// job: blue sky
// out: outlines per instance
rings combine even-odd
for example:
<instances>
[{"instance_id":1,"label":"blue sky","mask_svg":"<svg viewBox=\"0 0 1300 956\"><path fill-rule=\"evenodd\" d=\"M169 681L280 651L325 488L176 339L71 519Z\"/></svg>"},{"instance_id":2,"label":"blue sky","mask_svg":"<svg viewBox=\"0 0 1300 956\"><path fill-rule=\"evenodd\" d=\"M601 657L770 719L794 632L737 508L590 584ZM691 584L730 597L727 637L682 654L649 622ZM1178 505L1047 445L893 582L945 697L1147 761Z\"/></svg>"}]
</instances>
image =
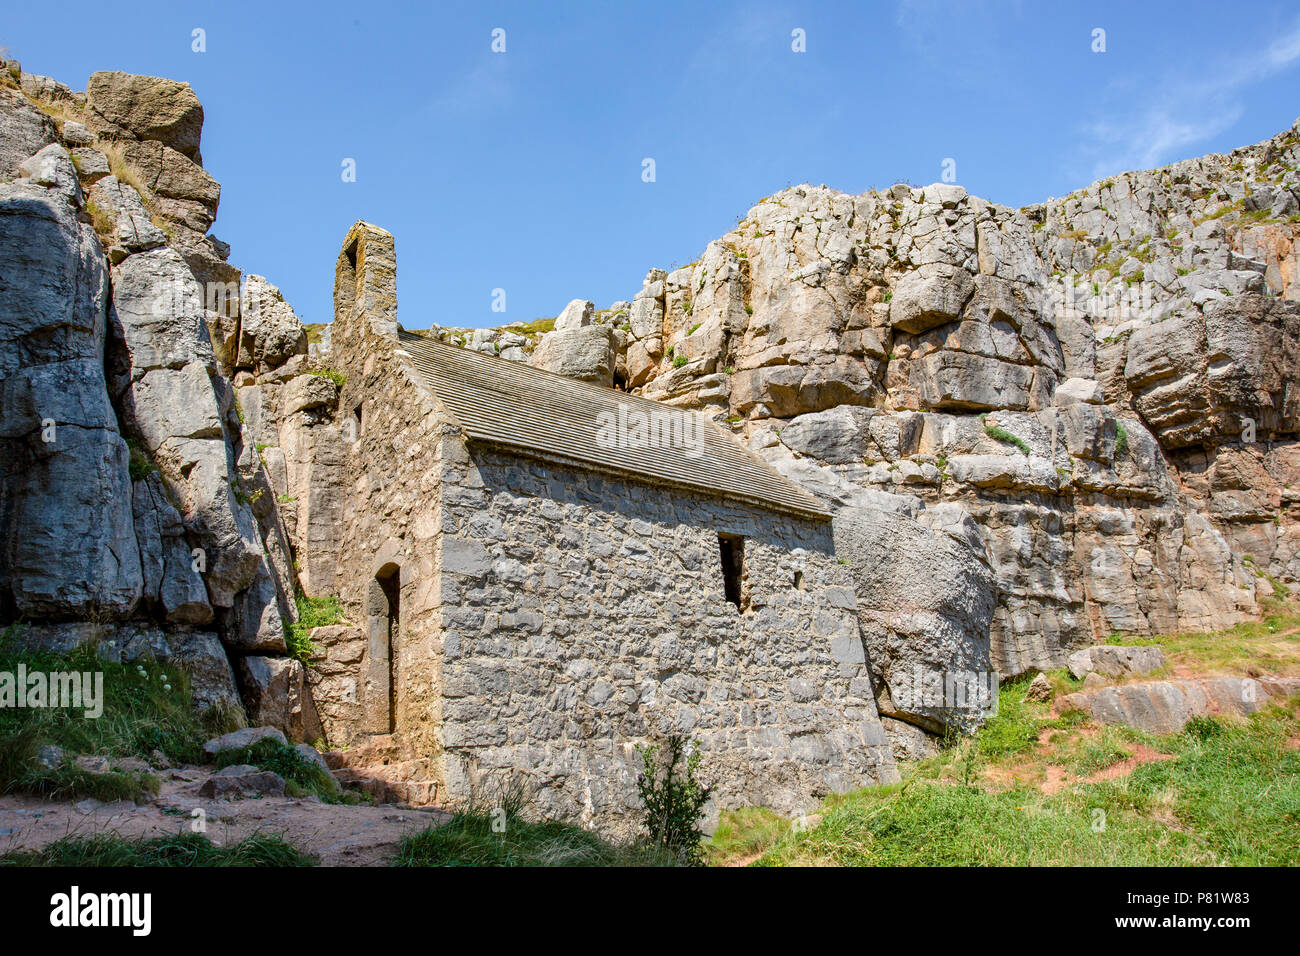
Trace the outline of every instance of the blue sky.
<instances>
[{"instance_id":1,"label":"blue sky","mask_svg":"<svg viewBox=\"0 0 1300 956\"><path fill-rule=\"evenodd\" d=\"M1008 2L736 3L292 4L226 2L104 3L68 0L58 5L12 4L0 22L0 42L28 71L50 75L80 90L92 71L111 68L190 81L205 105L204 163L224 187L215 233L233 246L232 262L279 285L305 322L329 321L333 264L346 229L360 217L392 230L398 240L399 318L410 329L440 324L485 326L555 314L572 298L590 298L600 307L635 294L647 269L689 262L765 195L805 181L854 193L904 180L923 185L940 179L944 159L955 159L956 180L974 194L1016 206L1063 194L1106 175L1259 141L1290 125L1300 112L1300 8L1290 2ZM206 53L191 51L193 29L206 30ZM506 290L506 313L490 310L496 288ZM342 162L356 160L356 182L342 182ZM505 29L505 53L490 50L495 28ZM656 182L642 182L643 159L655 160ZM1096 28L1105 29L1106 53L1091 51ZM795 29L805 31L806 52L791 50Z\"/></svg>"}]
</instances>

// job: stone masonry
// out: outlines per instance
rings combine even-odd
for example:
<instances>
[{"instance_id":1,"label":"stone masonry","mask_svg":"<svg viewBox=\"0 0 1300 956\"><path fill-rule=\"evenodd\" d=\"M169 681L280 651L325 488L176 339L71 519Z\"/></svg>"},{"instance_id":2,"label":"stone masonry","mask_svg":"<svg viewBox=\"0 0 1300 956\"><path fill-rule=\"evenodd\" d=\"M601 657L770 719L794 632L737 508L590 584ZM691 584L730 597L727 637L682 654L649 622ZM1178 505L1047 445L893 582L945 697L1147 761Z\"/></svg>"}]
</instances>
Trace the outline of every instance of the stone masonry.
<instances>
[{"instance_id":1,"label":"stone masonry","mask_svg":"<svg viewBox=\"0 0 1300 956\"><path fill-rule=\"evenodd\" d=\"M807 811L825 794L898 779L877 713L849 570L835 558L830 522L470 442L412 367L396 336L393 237L363 222L349 233L339 265L331 359L345 379L337 411L352 436L338 534L338 578L351 626L316 632L322 648L313 690L331 743L361 746L378 742L401 755L404 774L426 776L428 798L454 805L506 776L524 779L540 816L577 819L611 832L627 832L635 824L637 747L674 732L692 735L704 753L704 777L716 787L715 808L763 804L788 813ZM738 607L725 598L719 534L745 539L743 591Z\"/></svg>"}]
</instances>

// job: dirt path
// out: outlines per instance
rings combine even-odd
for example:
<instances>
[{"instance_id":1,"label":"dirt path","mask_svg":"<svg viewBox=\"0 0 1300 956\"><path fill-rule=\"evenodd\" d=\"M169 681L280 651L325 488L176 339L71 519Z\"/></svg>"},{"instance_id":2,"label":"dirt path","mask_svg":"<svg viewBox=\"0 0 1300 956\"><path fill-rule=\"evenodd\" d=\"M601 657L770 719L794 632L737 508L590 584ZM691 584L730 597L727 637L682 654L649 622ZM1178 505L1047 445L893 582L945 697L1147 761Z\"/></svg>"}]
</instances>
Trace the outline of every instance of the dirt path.
<instances>
[{"instance_id":1,"label":"dirt path","mask_svg":"<svg viewBox=\"0 0 1300 956\"><path fill-rule=\"evenodd\" d=\"M197 791L210 772L201 766L161 772L162 784L158 798L139 806L129 801L106 804L91 800L69 803L24 796L0 796L0 854L16 850L36 850L66 836L112 832L127 838L149 838L191 830L197 821L191 811L202 810L206 836L220 846L259 832L277 834L302 851L317 855L324 866L388 866L403 836L445 821L448 815L439 811L406 809L393 805L330 805L315 800L274 796L228 801L200 797Z\"/></svg>"}]
</instances>

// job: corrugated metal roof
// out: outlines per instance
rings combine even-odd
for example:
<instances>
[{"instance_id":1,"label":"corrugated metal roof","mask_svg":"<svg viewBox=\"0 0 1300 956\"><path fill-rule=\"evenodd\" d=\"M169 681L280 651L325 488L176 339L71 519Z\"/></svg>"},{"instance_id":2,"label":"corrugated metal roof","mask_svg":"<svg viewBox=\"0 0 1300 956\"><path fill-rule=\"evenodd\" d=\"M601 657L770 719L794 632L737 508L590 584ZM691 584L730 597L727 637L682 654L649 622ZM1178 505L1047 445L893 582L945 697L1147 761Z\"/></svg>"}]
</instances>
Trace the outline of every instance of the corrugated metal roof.
<instances>
[{"instance_id":1,"label":"corrugated metal roof","mask_svg":"<svg viewBox=\"0 0 1300 956\"><path fill-rule=\"evenodd\" d=\"M555 459L581 467L618 473L647 483L665 483L809 517L830 518L826 507L749 452L732 436L700 416L653 401L534 368L529 365L438 342L403 330L398 337L416 372L455 418L470 440ZM677 442L669 447L617 447L615 423L630 425L652 419L662 427L676 427Z\"/></svg>"}]
</instances>

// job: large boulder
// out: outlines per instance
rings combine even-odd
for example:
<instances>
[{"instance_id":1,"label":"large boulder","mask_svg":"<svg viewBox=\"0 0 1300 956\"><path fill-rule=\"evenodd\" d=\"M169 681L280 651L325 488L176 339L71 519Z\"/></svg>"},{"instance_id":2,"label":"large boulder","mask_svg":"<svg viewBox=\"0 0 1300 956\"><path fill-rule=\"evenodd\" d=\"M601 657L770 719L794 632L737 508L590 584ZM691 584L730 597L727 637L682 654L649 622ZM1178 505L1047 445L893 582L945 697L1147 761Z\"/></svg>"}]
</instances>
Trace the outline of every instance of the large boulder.
<instances>
[{"instance_id":1,"label":"large boulder","mask_svg":"<svg viewBox=\"0 0 1300 956\"><path fill-rule=\"evenodd\" d=\"M856 585L860 621L873 673L880 682L880 714L901 719L933 732L968 732L979 726L996 701L996 680L990 660L990 626L997 599L997 585L974 523L957 504L921 509L906 496L880 494L874 507L864 502L838 510L834 520L835 551L850 562Z\"/></svg>"},{"instance_id":2,"label":"large boulder","mask_svg":"<svg viewBox=\"0 0 1300 956\"><path fill-rule=\"evenodd\" d=\"M252 655L241 658L239 665L239 678L246 710L251 723L280 729L292 742L315 741L321 736L322 730L305 677L305 669L301 663L293 659Z\"/></svg>"},{"instance_id":3,"label":"large boulder","mask_svg":"<svg viewBox=\"0 0 1300 956\"><path fill-rule=\"evenodd\" d=\"M240 713L241 703L232 667L224 647L214 632L174 632L168 639L172 659L186 670L190 677L193 703L197 710L216 708L236 714Z\"/></svg>"},{"instance_id":4,"label":"large boulder","mask_svg":"<svg viewBox=\"0 0 1300 956\"><path fill-rule=\"evenodd\" d=\"M269 726L253 726L239 729L206 741L203 746L204 755L208 760L212 760L225 751L247 748L268 739L287 747L288 741L282 731L277 728Z\"/></svg>"},{"instance_id":5,"label":"large boulder","mask_svg":"<svg viewBox=\"0 0 1300 956\"><path fill-rule=\"evenodd\" d=\"M535 367L577 379L591 382L609 387L612 383L614 367L613 331L607 326L585 325L553 330L543 336L533 354L531 364Z\"/></svg>"},{"instance_id":6,"label":"large boulder","mask_svg":"<svg viewBox=\"0 0 1300 956\"><path fill-rule=\"evenodd\" d=\"M111 130L119 130L143 140L155 140L191 158L198 158L204 114L202 106L189 84L168 79L113 71L92 73L87 84L86 95L88 108L100 122Z\"/></svg>"},{"instance_id":7,"label":"large boulder","mask_svg":"<svg viewBox=\"0 0 1300 956\"><path fill-rule=\"evenodd\" d=\"M1165 665L1165 657L1161 648L1157 646L1132 646L1098 645L1079 650L1070 655L1067 662L1068 669L1075 678L1082 679L1089 673L1096 673L1109 677L1118 677L1136 674L1146 674Z\"/></svg>"},{"instance_id":8,"label":"large boulder","mask_svg":"<svg viewBox=\"0 0 1300 956\"><path fill-rule=\"evenodd\" d=\"M46 146L58 142L57 131L53 122L49 117L30 103L19 91L0 87L0 178L7 178L16 176L22 163Z\"/></svg>"},{"instance_id":9,"label":"large boulder","mask_svg":"<svg viewBox=\"0 0 1300 956\"><path fill-rule=\"evenodd\" d=\"M1182 680L1127 684L1066 695L1059 700L1057 707L1061 712L1082 711L1102 724L1121 724L1154 734L1166 734L1179 732L1192 717L1225 714L1246 716L1261 710L1270 701L1270 694L1261 681L1250 678L1219 677L1194 680Z\"/></svg>"},{"instance_id":10,"label":"large boulder","mask_svg":"<svg viewBox=\"0 0 1300 956\"><path fill-rule=\"evenodd\" d=\"M247 274L242 291L240 309L240 337L237 364L264 371L279 367L292 356L307 354L307 333L291 307L284 299L279 289L261 276Z\"/></svg>"}]
</instances>

